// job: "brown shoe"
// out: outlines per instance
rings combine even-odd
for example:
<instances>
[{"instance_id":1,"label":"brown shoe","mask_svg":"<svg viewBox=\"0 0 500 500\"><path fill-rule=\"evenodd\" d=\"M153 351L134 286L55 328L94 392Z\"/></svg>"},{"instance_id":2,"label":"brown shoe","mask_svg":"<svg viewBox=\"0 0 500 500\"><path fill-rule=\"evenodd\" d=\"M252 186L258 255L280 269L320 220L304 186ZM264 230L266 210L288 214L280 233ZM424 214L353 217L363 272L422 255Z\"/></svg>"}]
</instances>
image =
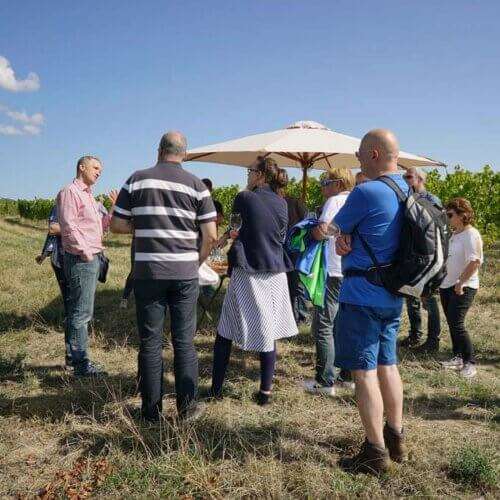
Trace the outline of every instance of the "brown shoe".
<instances>
[{"instance_id":1,"label":"brown shoe","mask_svg":"<svg viewBox=\"0 0 500 500\"><path fill-rule=\"evenodd\" d=\"M383 431L385 443L387 448L389 452L390 458L394 461L400 463L407 459L407 451L406 447L404 443L404 429L400 432L398 432L392 428L386 423Z\"/></svg>"},{"instance_id":2,"label":"brown shoe","mask_svg":"<svg viewBox=\"0 0 500 500\"><path fill-rule=\"evenodd\" d=\"M358 454L352 457L345 457L340 460L339 465L344 469L351 472L356 472L373 474L377 475L386 472L389 468L390 465L389 456L387 449L372 444L365 440Z\"/></svg>"}]
</instances>

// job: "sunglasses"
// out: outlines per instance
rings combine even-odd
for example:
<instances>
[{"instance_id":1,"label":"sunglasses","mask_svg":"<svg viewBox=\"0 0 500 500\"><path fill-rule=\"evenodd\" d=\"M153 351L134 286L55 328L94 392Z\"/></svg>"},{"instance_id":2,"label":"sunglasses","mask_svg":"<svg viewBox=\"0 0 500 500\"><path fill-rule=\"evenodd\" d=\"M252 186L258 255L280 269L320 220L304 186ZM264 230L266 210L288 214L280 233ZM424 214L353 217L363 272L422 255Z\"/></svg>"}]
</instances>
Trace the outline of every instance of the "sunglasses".
<instances>
[{"instance_id":1,"label":"sunglasses","mask_svg":"<svg viewBox=\"0 0 500 500\"><path fill-rule=\"evenodd\" d=\"M253 172L259 172L259 170L257 169L249 168L248 167L247 172L249 175Z\"/></svg>"},{"instance_id":2,"label":"sunglasses","mask_svg":"<svg viewBox=\"0 0 500 500\"><path fill-rule=\"evenodd\" d=\"M320 185L321 187L325 187L332 183L341 181L341 179L325 179L320 181Z\"/></svg>"},{"instance_id":3,"label":"sunglasses","mask_svg":"<svg viewBox=\"0 0 500 500\"><path fill-rule=\"evenodd\" d=\"M405 180L409 180L414 178L414 175L410 174L407 174L403 175L403 177Z\"/></svg>"},{"instance_id":4,"label":"sunglasses","mask_svg":"<svg viewBox=\"0 0 500 500\"><path fill-rule=\"evenodd\" d=\"M446 212L447 217L450 219L456 214L453 212Z\"/></svg>"}]
</instances>

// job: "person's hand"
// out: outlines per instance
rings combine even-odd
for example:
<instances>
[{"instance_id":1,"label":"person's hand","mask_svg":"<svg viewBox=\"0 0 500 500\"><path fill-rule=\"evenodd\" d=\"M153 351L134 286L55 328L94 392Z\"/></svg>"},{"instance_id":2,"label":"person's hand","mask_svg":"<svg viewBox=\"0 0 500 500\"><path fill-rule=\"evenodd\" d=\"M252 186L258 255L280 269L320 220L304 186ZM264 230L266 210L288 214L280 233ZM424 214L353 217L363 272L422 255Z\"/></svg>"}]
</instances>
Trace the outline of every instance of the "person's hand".
<instances>
[{"instance_id":1,"label":"person's hand","mask_svg":"<svg viewBox=\"0 0 500 500\"><path fill-rule=\"evenodd\" d=\"M89 254L83 253L81 256L82 261L85 262L91 262L93 260L94 256L91 254Z\"/></svg>"},{"instance_id":2,"label":"person's hand","mask_svg":"<svg viewBox=\"0 0 500 500\"><path fill-rule=\"evenodd\" d=\"M351 235L349 234L340 234L335 240L335 249L337 254L341 256L344 256L351 252L352 248L351 247Z\"/></svg>"},{"instance_id":3,"label":"person's hand","mask_svg":"<svg viewBox=\"0 0 500 500\"><path fill-rule=\"evenodd\" d=\"M463 288L464 288L463 284L460 281L455 284L454 289L455 293L460 296L463 295L464 291Z\"/></svg>"},{"instance_id":4,"label":"person's hand","mask_svg":"<svg viewBox=\"0 0 500 500\"><path fill-rule=\"evenodd\" d=\"M239 236L239 232L235 230L230 230L229 235L230 238L234 240L235 239Z\"/></svg>"},{"instance_id":5,"label":"person's hand","mask_svg":"<svg viewBox=\"0 0 500 500\"><path fill-rule=\"evenodd\" d=\"M35 258L36 263L40 265L41 265L44 259L42 255L37 255Z\"/></svg>"},{"instance_id":6,"label":"person's hand","mask_svg":"<svg viewBox=\"0 0 500 500\"><path fill-rule=\"evenodd\" d=\"M119 192L115 189L113 189L109 192L108 197L108 198L113 206L115 205L118 197Z\"/></svg>"}]
</instances>

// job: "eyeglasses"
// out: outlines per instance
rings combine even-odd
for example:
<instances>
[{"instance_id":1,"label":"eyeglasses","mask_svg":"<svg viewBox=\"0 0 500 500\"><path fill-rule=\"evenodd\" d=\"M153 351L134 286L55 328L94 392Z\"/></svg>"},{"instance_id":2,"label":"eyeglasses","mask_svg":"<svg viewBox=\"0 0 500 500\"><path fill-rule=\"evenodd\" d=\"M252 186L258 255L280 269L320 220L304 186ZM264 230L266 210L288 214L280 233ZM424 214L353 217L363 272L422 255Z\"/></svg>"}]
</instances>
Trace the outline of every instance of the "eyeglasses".
<instances>
[{"instance_id":1,"label":"eyeglasses","mask_svg":"<svg viewBox=\"0 0 500 500\"><path fill-rule=\"evenodd\" d=\"M456 213L449 211L451 212L446 212L447 217L451 219L455 214Z\"/></svg>"},{"instance_id":2,"label":"eyeglasses","mask_svg":"<svg viewBox=\"0 0 500 500\"><path fill-rule=\"evenodd\" d=\"M325 179L320 181L320 185L321 187L325 187L332 183L336 182L340 182L342 180L340 179Z\"/></svg>"}]
</instances>

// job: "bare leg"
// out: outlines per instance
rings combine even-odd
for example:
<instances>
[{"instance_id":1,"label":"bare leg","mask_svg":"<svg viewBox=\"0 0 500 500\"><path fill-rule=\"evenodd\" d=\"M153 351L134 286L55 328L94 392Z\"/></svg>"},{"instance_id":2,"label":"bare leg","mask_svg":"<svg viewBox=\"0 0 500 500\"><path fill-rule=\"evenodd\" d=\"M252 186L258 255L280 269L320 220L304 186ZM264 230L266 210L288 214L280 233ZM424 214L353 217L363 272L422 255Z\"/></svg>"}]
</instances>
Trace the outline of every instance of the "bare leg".
<instances>
[{"instance_id":1,"label":"bare leg","mask_svg":"<svg viewBox=\"0 0 500 500\"><path fill-rule=\"evenodd\" d=\"M385 447L383 435L383 413L384 409L382 396L377 375L377 369L371 370L355 370L352 372L354 377L356 390L355 390L358 408L367 439L371 444L379 446L383 448Z\"/></svg>"},{"instance_id":2,"label":"bare leg","mask_svg":"<svg viewBox=\"0 0 500 500\"><path fill-rule=\"evenodd\" d=\"M402 428L403 400L403 388L402 383L397 365L379 365L377 369L378 378L388 425L397 432L401 432Z\"/></svg>"}]
</instances>

